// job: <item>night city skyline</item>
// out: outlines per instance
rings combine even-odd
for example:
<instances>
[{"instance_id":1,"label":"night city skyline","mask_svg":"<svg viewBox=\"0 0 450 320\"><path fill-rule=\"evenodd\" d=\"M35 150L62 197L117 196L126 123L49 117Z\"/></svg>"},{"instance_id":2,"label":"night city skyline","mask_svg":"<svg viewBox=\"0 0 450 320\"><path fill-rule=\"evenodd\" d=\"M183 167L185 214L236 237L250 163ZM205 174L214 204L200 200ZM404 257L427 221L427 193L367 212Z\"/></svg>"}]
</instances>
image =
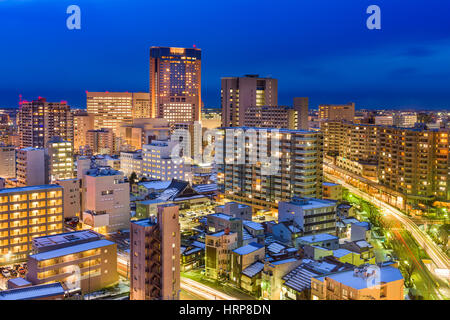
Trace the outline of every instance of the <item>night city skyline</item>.
<instances>
[{"instance_id":1,"label":"night city skyline","mask_svg":"<svg viewBox=\"0 0 450 320\"><path fill-rule=\"evenodd\" d=\"M408 5L398 2L377 1L382 10L382 30L369 30L364 26L368 15L364 13L371 1L348 1L344 4L326 0L319 3L284 1L275 8L267 1L228 2L224 4L196 1L187 6L180 1L172 1L170 5L162 1L146 4L136 1L77 1L82 8L82 30L71 31L65 28L66 8L70 1L0 1L0 8L4 14L0 24L3 47L0 53L2 61L0 83L0 107L18 107L19 94L30 100L42 95L51 100L67 100L72 107L86 108L85 91L148 91L149 50L151 46L196 47L202 49L202 98L206 107L220 107L220 77L250 74L276 78L279 82L279 105L291 105L294 96L309 96L312 109L323 103L339 103L356 102L356 108L445 110L450 99L447 79L450 75L450 31L448 19L444 13L450 8L450 4L434 1L409 1ZM172 18L169 24L164 18L169 14Z\"/></svg>"},{"instance_id":2,"label":"night city skyline","mask_svg":"<svg viewBox=\"0 0 450 320\"><path fill-rule=\"evenodd\" d=\"M162 312L164 317L184 319L255 318L279 319L283 311L295 317L307 317L305 306L322 318L329 309L331 317L354 308L326 308L330 301L358 301L364 312L345 312L344 319L366 320L367 314L394 316L390 309L374 306L385 301L406 301L408 308L395 308L403 317L415 300L450 301L450 1L434 0L65 0L0 0L0 300L110 301L134 317L136 305L118 301L152 301L143 305L143 314Z\"/></svg>"}]
</instances>

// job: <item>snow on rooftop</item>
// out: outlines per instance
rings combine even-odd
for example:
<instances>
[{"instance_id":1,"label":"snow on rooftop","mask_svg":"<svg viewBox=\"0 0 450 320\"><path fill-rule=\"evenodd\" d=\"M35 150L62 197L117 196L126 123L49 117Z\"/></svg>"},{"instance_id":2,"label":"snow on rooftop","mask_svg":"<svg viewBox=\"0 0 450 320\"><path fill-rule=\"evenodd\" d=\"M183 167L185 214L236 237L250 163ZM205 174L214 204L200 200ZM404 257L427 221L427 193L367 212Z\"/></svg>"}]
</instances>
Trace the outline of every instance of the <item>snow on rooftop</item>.
<instances>
[{"instance_id":1,"label":"snow on rooftop","mask_svg":"<svg viewBox=\"0 0 450 320\"><path fill-rule=\"evenodd\" d=\"M244 220L243 223L246 227L256 230L264 230L264 226L263 228L262 224L255 222L247 220Z\"/></svg>"},{"instance_id":2,"label":"snow on rooftop","mask_svg":"<svg viewBox=\"0 0 450 320\"><path fill-rule=\"evenodd\" d=\"M99 240L81 244L76 245L40 253L28 256L31 258L40 261L51 259L67 255L81 252L89 250L103 247L115 244L108 240Z\"/></svg>"},{"instance_id":3,"label":"snow on rooftop","mask_svg":"<svg viewBox=\"0 0 450 320\"><path fill-rule=\"evenodd\" d=\"M290 258L286 259L280 260L270 263L273 265L279 265L287 263L289 263L297 261L299 261L295 258Z\"/></svg>"},{"instance_id":4,"label":"snow on rooftop","mask_svg":"<svg viewBox=\"0 0 450 320\"><path fill-rule=\"evenodd\" d=\"M251 278L252 277L256 275L264 269L264 263L257 261L243 270L242 273L243 274Z\"/></svg>"},{"instance_id":5,"label":"snow on rooftop","mask_svg":"<svg viewBox=\"0 0 450 320\"><path fill-rule=\"evenodd\" d=\"M171 181L171 180L166 181L162 181L158 180L159 181L155 181L143 182L139 183L139 186L142 186L146 188L146 189L150 189L161 190L165 189L170 185Z\"/></svg>"},{"instance_id":6,"label":"snow on rooftop","mask_svg":"<svg viewBox=\"0 0 450 320\"><path fill-rule=\"evenodd\" d=\"M330 240L334 240L338 239L338 237L330 234L324 233L320 234L318 234L300 237L298 239L299 241L311 243L320 242Z\"/></svg>"},{"instance_id":7,"label":"snow on rooftop","mask_svg":"<svg viewBox=\"0 0 450 320\"><path fill-rule=\"evenodd\" d=\"M47 297L59 295L64 295L65 291L61 284L58 282L56 283L46 284L13 289L2 291L0 293L0 300L29 300Z\"/></svg>"},{"instance_id":8,"label":"snow on rooftop","mask_svg":"<svg viewBox=\"0 0 450 320\"><path fill-rule=\"evenodd\" d=\"M346 249L341 248L333 251L333 256L337 257L335 258L340 258L347 255L352 253L352 252Z\"/></svg>"},{"instance_id":9,"label":"snow on rooftop","mask_svg":"<svg viewBox=\"0 0 450 320\"><path fill-rule=\"evenodd\" d=\"M249 244L238 248L232 251L240 255L244 255L249 254L260 249L264 247L263 245L253 242Z\"/></svg>"},{"instance_id":10,"label":"snow on rooftop","mask_svg":"<svg viewBox=\"0 0 450 320\"><path fill-rule=\"evenodd\" d=\"M371 247L371 246L368 242L364 240L359 240L361 241L357 241L355 242L357 246L359 246L361 248Z\"/></svg>"},{"instance_id":11,"label":"snow on rooftop","mask_svg":"<svg viewBox=\"0 0 450 320\"><path fill-rule=\"evenodd\" d=\"M346 271L332 274L325 276L330 278L347 286L351 287L355 289L363 289L368 287L372 281L367 281L366 277L355 275L354 270ZM384 266L379 269L380 281L382 283L387 283L403 279L401 272L397 268L389 266Z\"/></svg>"},{"instance_id":12,"label":"snow on rooftop","mask_svg":"<svg viewBox=\"0 0 450 320\"><path fill-rule=\"evenodd\" d=\"M281 244L277 242L272 242L269 246L268 244L267 250L273 253L278 253L282 251L282 250L286 248L286 246Z\"/></svg>"}]
</instances>

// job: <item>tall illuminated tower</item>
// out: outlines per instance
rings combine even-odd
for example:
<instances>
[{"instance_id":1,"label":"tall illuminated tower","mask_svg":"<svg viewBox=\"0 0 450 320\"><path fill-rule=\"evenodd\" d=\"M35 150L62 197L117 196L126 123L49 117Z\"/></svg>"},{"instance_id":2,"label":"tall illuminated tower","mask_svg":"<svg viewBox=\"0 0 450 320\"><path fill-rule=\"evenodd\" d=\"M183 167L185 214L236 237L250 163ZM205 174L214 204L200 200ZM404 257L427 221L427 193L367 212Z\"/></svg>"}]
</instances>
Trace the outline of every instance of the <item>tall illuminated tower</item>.
<instances>
[{"instance_id":1,"label":"tall illuminated tower","mask_svg":"<svg viewBox=\"0 0 450 320\"><path fill-rule=\"evenodd\" d=\"M179 122L189 122L200 121L201 115L201 49L195 48L151 47L150 52L150 84L149 88L152 113L152 117L165 118L172 124Z\"/></svg>"}]
</instances>

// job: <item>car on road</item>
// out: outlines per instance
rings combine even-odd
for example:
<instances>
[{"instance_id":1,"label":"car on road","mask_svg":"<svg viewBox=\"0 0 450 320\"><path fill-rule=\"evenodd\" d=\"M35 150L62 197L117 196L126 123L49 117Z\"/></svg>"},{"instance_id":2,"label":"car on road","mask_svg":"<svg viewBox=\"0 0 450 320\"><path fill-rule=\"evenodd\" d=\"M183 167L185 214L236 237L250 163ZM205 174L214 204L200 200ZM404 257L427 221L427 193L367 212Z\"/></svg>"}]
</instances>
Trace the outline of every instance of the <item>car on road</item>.
<instances>
[{"instance_id":1,"label":"car on road","mask_svg":"<svg viewBox=\"0 0 450 320\"><path fill-rule=\"evenodd\" d=\"M26 269L25 268L21 266L22 267L19 267L17 271L18 271L18 273L22 275L26 274Z\"/></svg>"},{"instance_id":2,"label":"car on road","mask_svg":"<svg viewBox=\"0 0 450 320\"><path fill-rule=\"evenodd\" d=\"M10 274L9 270L5 269L1 271L3 272L2 273L3 277L7 278L11 276L11 272Z\"/></svg>"}]
</instances>

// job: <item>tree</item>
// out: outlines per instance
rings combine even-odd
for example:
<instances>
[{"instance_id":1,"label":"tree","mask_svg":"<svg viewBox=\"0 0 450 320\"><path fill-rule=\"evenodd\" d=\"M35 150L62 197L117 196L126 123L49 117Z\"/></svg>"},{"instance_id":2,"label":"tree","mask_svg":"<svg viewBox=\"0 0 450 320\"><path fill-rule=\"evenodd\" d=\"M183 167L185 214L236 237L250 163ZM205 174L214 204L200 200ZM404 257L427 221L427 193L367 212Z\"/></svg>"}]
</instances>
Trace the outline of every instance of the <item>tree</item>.
<instances>
[{"instance_id":1,"label":"tree","mask_svg":"<svg viewBox=\"0 0 450 320\"><path fill-rule=\"evenodd\" d=\"M132 172L129 178L130 182L130 184L136 184L138 180L137 175L135 172Z\"/></svg>"},{"instance_id":2,"label":"tree","mask_svg":"<svg viewBox=\"0 0 450 320\"><path fill-rule=\"evenodd\" d=\"M401 270L404 277L404 282L406 287L409 288L413 287L413 284L412 277L416 270L416 265L411 260L407 260L403 262L401 262Z\"/></svg>"}]
</instances>

